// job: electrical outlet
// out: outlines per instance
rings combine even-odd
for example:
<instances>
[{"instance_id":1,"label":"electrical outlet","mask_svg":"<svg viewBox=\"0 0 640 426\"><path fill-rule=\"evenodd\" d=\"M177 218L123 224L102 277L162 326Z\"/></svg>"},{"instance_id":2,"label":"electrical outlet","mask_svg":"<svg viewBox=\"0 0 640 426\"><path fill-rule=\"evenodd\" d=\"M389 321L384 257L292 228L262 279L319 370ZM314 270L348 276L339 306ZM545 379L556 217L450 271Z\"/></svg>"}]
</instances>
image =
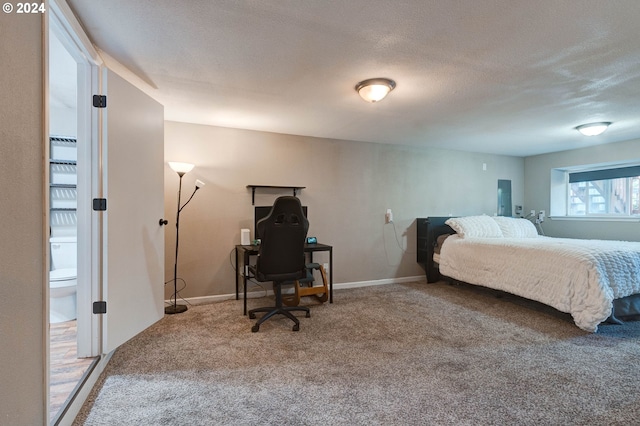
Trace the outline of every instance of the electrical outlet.
<instances>
[{"instance_id":1,"label":"electrical outlet","mask_svg":"<svg viewBox=\"0 0 640 426\"><path fill-rule=\"evenodd\" d=\"M328 273L329 267L329 263L324 263L323 266L325 270L326 273Z\"/></svg>"},{"instance_id":2,"label":"electrical outlet","mask_svg":"<svg viewBox=\"0 0 640 426\"><path fill-rule=\"evenodd\" d=\"M393 214L391 209L387 209L385 216L385 224L392 223L393 221Z\"/></svg>"},{"instance_id":3,"label":"electrical outlet","mask_svg":"<svg viewBox=\"0 0 640 426\"><path fill-rule=\"evenodd\" d=\"M544 222L545 216L545 212L546 211L542 210L538 213L537 220L540 223Z\"/></svg>"}]
</instances>

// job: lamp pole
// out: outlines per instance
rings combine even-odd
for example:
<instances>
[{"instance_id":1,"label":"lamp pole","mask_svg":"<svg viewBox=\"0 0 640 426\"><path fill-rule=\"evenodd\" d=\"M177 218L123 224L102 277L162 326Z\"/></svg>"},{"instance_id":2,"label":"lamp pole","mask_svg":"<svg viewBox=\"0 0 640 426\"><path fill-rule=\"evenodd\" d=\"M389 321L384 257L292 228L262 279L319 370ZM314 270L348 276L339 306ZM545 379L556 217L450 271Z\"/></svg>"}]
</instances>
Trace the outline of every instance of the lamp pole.
<instances>
[{"instance_id":1,"label":"lamp pole","mask_svg":"<svg viewBox=\"0 0 640 426\"><path fill-rule=\"evenodd\" d=\"M173 305L165 307L165 314L175 314L184 312L188 309L186 305L178 305L177 302L178 293L177 288L177 268L179 245L179 235L180 213L183 208L189 203L199 188L206 184L200 180L196 180L195 188L189 199L181 207L181 197L182 179L185 174L194 168L194 165L189 163L173 162L168 162L169 166L179 175L179 182L178 199L176 219L176 241L174 267L174 286Z\"/></svg>"},{"instance_id":2,"label":"lamp pole","mask_svg":"<svg viewBox=\"0 0 640 426\"><path fill-rule=\"evenodd\" d=\"M179 176L179 180L178 203L176 219L176 245L175 249L174 272L174 302L172 306L165 307L165 314L175 314L184 312L188 309L186 305L177 305L177 268L179 245L179 229L181 206L180 207L181 199L181 193L182 179L185 173L183 172L177 172Z\"/></svg>"}]
</instances>

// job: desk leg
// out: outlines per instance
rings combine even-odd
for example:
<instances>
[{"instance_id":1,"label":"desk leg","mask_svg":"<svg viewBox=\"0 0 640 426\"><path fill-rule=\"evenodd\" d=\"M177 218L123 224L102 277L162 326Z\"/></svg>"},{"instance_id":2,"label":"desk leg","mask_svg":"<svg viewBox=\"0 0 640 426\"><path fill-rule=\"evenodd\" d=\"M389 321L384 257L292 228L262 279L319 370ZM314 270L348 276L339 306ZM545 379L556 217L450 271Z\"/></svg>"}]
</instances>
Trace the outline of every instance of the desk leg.
<instances>
[{"instance_id":1,"label":"desk leg","mask_svg":"<svg viewBox=\"0 0 640 426\"><path fill-rule=\"evenodd\" d=\"M330 303L333 303L333 266L332 251L332 247L329 251L330 261L329 265L330 271L330 295L329 299Z\"/></svg>"},{"instance_id":2,"label":"desk leg","mask_svg":"<svg viewBox=\"0 0 640 426\"><path fill-rule=\"evenodd\" d=\"M235 281L236 300L239 300L239 283L238 274L240 270L239 268L238 261L238 250L239 249L235 248L235 264L236 268Z\"/></svg>"},{"instance_id":3,"label":"desk leg","mask_svg":"<svg viewBox=\"0 0 640 426\"><path fill-rule=\"evenodd\" d=\"M248 270L247 266L249 263L249 255L248 251L245 250L244 255L243 269L242 270L243 276L244 302L243 314L247 316L247 274Z\"/></svg>"}]
</instances>

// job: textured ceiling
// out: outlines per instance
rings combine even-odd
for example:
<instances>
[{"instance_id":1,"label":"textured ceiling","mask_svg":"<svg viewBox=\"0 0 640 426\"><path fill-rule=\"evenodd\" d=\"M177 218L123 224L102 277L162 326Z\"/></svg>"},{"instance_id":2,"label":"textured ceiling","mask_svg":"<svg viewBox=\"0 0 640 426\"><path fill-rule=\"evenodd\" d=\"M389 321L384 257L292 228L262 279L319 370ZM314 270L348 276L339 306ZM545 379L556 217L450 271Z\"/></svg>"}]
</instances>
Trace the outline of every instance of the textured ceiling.
<instances>
[{"instance_id":1,"label":"textured ceiling","mask_svg":"<svg viewBox=\"0 0 640 426\"><path fill-rule=\"evenodd\" d=\"M640 138L640 0L557 0L446 0L190 0L186 1L164 0L67 0L95 45L138 75L152 87L151 95L165 106L165 119L170 120L291 134L524 156ZM360 80L386 76L397 81L397 87L383 102L366 104L353 89ZM588 138L580 135L573 127L591 121L611 121L615 124L602 136Z\"/></svg>"}]
</instances>

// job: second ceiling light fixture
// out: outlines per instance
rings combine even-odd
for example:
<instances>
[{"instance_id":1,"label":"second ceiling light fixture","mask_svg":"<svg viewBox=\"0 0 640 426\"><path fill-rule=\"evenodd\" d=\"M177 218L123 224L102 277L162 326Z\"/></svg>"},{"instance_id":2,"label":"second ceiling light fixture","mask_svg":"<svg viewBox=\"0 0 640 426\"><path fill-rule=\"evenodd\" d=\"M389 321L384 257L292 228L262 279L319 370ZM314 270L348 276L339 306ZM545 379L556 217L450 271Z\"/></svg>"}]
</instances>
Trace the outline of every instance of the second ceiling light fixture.
<instances>
[{"instance_id":1,"label":"second ceiling light fixture","mask_svg":"<svg viewBox=\"0 0 640 426\"><path fill-rule=\"evenodd\" d=\"M355 89L364 100L372 103L377 102L386 97L388 93L396 87L395 81L387 78L372 78L359 82L355 87Z\"/></svg>"}]
</instances>

